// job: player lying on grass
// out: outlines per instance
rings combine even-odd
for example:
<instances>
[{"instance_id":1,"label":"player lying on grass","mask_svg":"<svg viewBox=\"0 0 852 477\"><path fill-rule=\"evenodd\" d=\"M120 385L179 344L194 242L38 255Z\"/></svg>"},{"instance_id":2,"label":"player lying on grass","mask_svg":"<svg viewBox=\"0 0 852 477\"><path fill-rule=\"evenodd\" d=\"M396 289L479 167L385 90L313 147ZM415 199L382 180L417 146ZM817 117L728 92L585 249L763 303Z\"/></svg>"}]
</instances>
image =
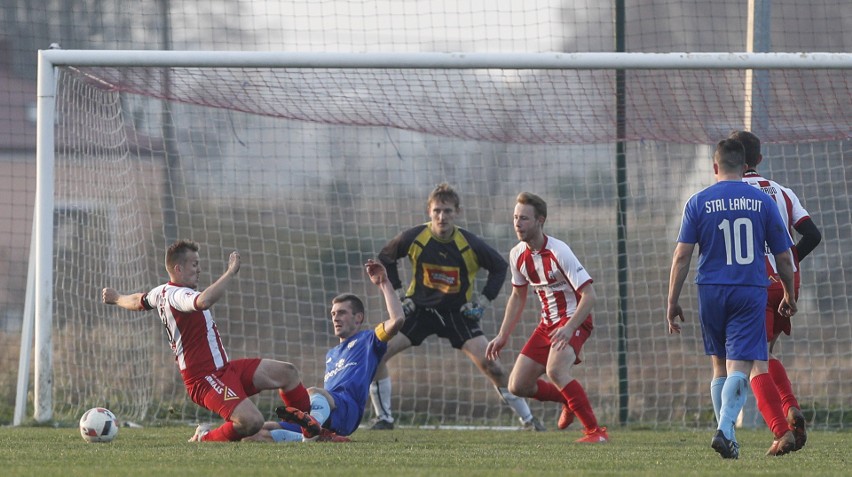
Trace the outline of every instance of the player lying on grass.
<instances>
[{"instance_id":1,"label":"player lying on grass","mask_svg":"<svg viewBox=\"0 0 852 477\"><path fill-rule=\"evenodd\" d=\"M235 251L230 254L227 269L220 278L200 293L197 289L202 268L200 262L197 242L179 239L168 248L165 260L169 281L147 292L124 295L111 288L103 288L102 302L134 311L156 310L167 332L167 336L189 395L196 404L220 415L227 422L212 431L206 424L199 425L190 441L237 441L257 433L264 424L264 417L254 403L246 398L264 390L277 389L285 405L304 410L310 409L309 396L301 382L298 370L293 364L276 360L256 358L229 360L224 348L210 309L224 295L228 285L240 268L241 262L239 253Z\"/></svg>"},{"instance_id":2,"label":"player lying on grass","mask_svg":"<svg viewBox=\"0 0 852 477\"><path fill-rule=\"evenodd\" d=\"M347 293L336 296L332 301L331 318L335 335L341 343L327 352L324 387L313 387L308 390L311 397L311 412L306 413L299 409L287 406L279 407L276 412L283 422L266 422L261 431L245 440L274 442L312 440L339 442L348 442L348 438L358 427L362 419L371 383L379 363L387 350L387 343L398 332L404 320L402 305L388 279L383 264L369 259L365 265L366 271L372 283L379 287L383 294L389 315L388 319L372 329L362 330L362 326L365 322L365 311L363 301L353 294ZM299 425L301 432L292 427L287 423Z\"/></svg>"}]
</instances>

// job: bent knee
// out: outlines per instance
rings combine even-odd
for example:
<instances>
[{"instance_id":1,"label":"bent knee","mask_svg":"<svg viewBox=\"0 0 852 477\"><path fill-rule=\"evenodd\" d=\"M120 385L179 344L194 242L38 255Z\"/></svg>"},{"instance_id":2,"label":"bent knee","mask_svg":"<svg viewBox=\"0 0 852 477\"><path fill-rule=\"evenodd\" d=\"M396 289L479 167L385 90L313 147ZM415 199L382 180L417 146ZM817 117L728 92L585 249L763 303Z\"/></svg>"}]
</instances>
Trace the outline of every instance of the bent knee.
<instances>
[{"instance_id":1,"label":"bent knee","mask_svg":"<svg viewBox=\"0 0 852 477\"><path fill-rule=\"evenodd\" d=\"M256 435L263 427L264 421L259 412L257 416L246 416L239 419L233 419L232 421L237 432L246 437Z\"/></svg>"},{"instance_id":2,"label":"bent knee","mask_svg":"<svg viewBox=\"0 0 852 477\"><path fill-rule=\"evenodd\" d=\"M297 367L291 363L285 362L278 362L275 373L275 380L282 384L282 387L288 388L288 387L297 385L301 380L300 372Z\"/></svg>"},{"instance_id":3,"label":"bent knee","mask_svg":"<svg viewBox=\"0 0 852 477\"><path fill-rule=\"evenodd\" d=\"M532 397L536 394L537 386L535 382L523 382L516 380L510 380L510 381L507 388L508 388L509 392L516 396L523 397Z\"/></svg>"},{"instance_id":4,"label":"bent knee","mask_svg":"<svg viewBox=\"0 0 852 477\"><path fill-rule=\"evenodd\" d=\"M484 372L494 381L500 381L508 377L506 371L499 362L495 361L490 361L485 364L484 368Z\"/></svg>"},{"instance_id":5,"label":"bent knee","mask_svg":"<svg viewBox=\"0 0 852 477\"><path fill-rule=\"evenodd\" d=\"M574 379L570 373L563 370L548 370L546 374L552 383L553 383L560 388L569 383Z\"/></svg>"}]
</instances>

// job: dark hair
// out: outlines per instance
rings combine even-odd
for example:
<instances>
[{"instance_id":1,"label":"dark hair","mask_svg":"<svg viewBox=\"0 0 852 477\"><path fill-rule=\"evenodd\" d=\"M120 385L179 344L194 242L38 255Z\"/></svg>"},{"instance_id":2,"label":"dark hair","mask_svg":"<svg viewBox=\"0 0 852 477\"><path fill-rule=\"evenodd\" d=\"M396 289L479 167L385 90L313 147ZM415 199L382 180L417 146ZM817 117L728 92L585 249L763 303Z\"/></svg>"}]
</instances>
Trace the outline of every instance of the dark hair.
<instances>
[{"instance_id":1,"label":"dark hair","mask_svg":"<svg viewBox=\"0 0 852 477\"><path fill-rule=\"evenodd\" d=\"M757 166L761 155L761 146L760 139L754 134L748 131L736 130L729 135L729 139L733 139L738 141L743 145L745 153L745 163L752 168Z\"/></svg>"},{"instance_id":2,"label":"dark hair","mask_svg":"<svg viewBox=\"0 0 852 477\"><path fill-rule=\"evenodd\" d=\"M336 304L346 302L350 303L352 310L353 314L364 313L365 309L362 300L355 295L351 293L345 293L338 295L332 299L332 304Z\"/></svg>"},{"instance_id":3,"label":"dark hair","mask_svg":"<svg viewBox=\"0 0 852 477\"><path fill-rule=\"evenodd\" d=\"M727 172L742 170L745 163L745 150L741 142L735 139L722 139L717 145L714 155L714 159L721 169Z\"/></svg>"},{"instance_id":4,"label":"dark hair","mask_svg":"<svg viewBox=\"0 0 852 477\"><path fill-rule=\"evenodd\" d=\"M437 185L435 189L429 195L427 203L427 207L431 207L434 201L438 201L452 203L457 211L460 207L460 198L454 189L447 183L442 183Z\"/></svg>"},{"instance_id":5,"label":"dark hair","mask_svg":"<svg viewBox=\"0 0 852 477\"><path fill-rule=\"evenodd\" d=\"M517 197L516 201L521 204L533 206L536 218L541 217L547 218L547 203L539 196L529 192L521 192Z\"/></svg>"},{"instance_id":6,"label":"dark hair","mask_svg":"<svg viewBox=\"0 0 852 477\"><path fill-rule=\"evenodd\" d=\"M185 239L181 239L170 245L166 253L165 262L166 268L170 271L174 269L175 265L182 262L189 251L195 252L199 252L199 244L191 240Z\"/></svg>"}]
</instances>

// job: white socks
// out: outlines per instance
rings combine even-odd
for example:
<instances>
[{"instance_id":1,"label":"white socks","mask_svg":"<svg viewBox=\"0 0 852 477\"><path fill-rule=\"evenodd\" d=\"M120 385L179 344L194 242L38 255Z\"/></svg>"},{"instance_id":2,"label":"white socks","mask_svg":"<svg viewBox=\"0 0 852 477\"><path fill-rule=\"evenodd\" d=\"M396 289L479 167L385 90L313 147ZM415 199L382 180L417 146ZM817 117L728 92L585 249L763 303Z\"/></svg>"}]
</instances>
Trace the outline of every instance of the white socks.
<instances>
[{"instance_id":1,"label":"white socks","mask_svg":"<svg viewBox=\"0 0 852 477\"><path fill-rule=\"evenodd\" d=\"M510 406L519 417L521 421L525 423L530 421L533 416L526 400L516 396L509 392L507 388L495 387L504 402Z\"/></svg>"},{"instance_id":2,"label":"white socks","mask_svg":"<svg viewBox=\"0 0 852 477\"><path fill-rule=\"evenodd\" d=\"M391 391L392 385L390 377L388 377L372 382L370 386L370 392L371 400L375 413L380 420L384 420L390 422L395 422L391 412Z\"/></svg>"}]
</instances>

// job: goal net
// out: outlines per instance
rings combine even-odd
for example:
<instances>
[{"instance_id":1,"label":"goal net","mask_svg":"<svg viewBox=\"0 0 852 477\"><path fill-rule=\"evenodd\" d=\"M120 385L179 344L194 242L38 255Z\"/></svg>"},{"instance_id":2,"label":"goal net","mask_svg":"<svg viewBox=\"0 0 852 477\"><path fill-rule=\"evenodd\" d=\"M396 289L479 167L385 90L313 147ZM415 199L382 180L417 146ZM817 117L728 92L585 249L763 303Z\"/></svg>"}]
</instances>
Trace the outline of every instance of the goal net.
<instances>
[{"instance_id":1,"label":"goal net","mask_svg":"<svg viewBox=\"0 0 852 477\"><path fill-rule=\"evenodd\" d=\"M693 284L695 262L682 298L687 318L682 336L669 336L664 323L670 262L684 202L694 192L713 183L711 147L735 129L752 128L764 143L762 173L795 190L824 236L823 243L803 263L801 296L792 336L782 338L779 351L807 417L819 427L848 427L852 401L852 329L850 325L852 136L852 78L849 58L840 54L846 69L794 63L750 72L737 63L693 63L570 67L535 64L539 56L474 56L470 67L458 67L459 58L448 54L450 67L422 65L413 62L356 67L345 54L339 66L304 61L289 67L237 66L61 66L56 77L52 257L52 383L54 419L72 420L94 405L107 406L123 419L152 422L208 420L214 417L188 400L157 314L127 312L100 304L100 288L110 286L127 293L147 290L167 280L162 261L167 244L179 237L200 242L204 287L224 271L230 250L240 250L244 266L213 313L230 357L267 357L295 363L307 386L322 386L326 351L337 343L329 321L330 298L346 290L364 297L370 324L386 319L382 299L364 275L362 264L400 230L427 221L426 198L438 182L449 182L461 193L461 224L506 254L517 240L512 229L513 200L520 191L534 191L549 203L546 232L567 242L594 278L597 295L594 332L584 348L584 362L574 369L602 423L635 422L658 426L705 426L714 421L709 395L710 363L703 353ZM433 337L391 360L394 414L401 425L517 425L515 418L480 372L446 341ZM536 299L532 297L502 359L507 370L538 321ZM481 322L487 338L496 335L511 286L508 282ZM560 406L530 401L534 414L554 429ZM254 398L266 416L280 403L276 393L266 392ZM411 278L407 263L399 262L404 279ZM623 163L617 158L619 140L624 146Z\"/></svg>"}]
</instances>

